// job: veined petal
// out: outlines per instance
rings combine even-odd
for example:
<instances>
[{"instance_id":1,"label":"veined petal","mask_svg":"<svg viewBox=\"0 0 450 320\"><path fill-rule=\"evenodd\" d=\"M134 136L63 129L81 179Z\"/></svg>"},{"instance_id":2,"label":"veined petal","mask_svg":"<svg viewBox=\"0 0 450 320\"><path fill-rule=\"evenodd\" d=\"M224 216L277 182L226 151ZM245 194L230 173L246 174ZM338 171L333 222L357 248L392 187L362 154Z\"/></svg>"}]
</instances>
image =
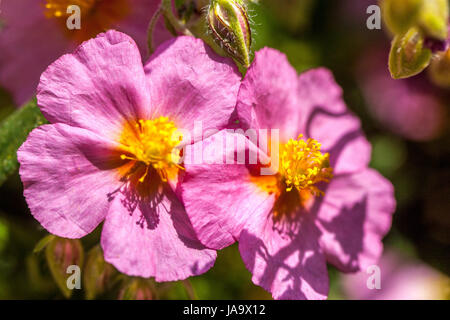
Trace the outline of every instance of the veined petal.
<instances>
[{"instance_id":1,"label":"veined petal","mask_svg":"<svg viewBox=\"0 0 450 320\"><path fill-rule=\"evenodd\" d=\"M283 225L283 221L275 221L272 216L254 215L246 228L241 233L239 244L239 248L243 260L248 270L253 274L252 281L271 293L275 299L326 299L328 292L328 276L325 257L319 245L318 240L320 233L309 216L304 215L294 224Z\"/></svg>"},{"instance_id":2,"label":"veined petal","mask_svg":"<svg viewBox=\"0 0 450 320\"><path fill-rule=\"evenodd\" d=\"M335 175L357 172L367 167L370 161L371 153L371 147L362 130L360 121L353 113L348 110L342 97L342 89L335 81L332 74L329 70L322 68L318 68L302 73L299 78L299 85L298 89L301 112L300 131L307 137L315 139L321 143L323 152L330 152L330 163Z\"/></svg>"},{"instance_id":3,"label":"veined petal","mask_svg":"<svg viewBox=\"0 0 450 320\"><path fill-rule=\"evenodd\" d=\"M395 202L392 184L373 169L367 169L361 172L348 176L337 177L331 181L325 192L324 198L315 214L317 223L322 233L320 240L321 245L327 256L327 260L343 271L352 271L363 270L378 261L383 249L382 239L390 229L392 221L392 215L395 209Z\"/></svg>"},{"instance_id":4,"label":"veined petal","mask_svg":"<svg viewBox=\"0 0 450 320\"><path fill-rule=\"evenodd\" d=\"M159 47L145 66L145 70L150 90L151 104L158 107L155 112L159 116L169 116L179 127L190 131L194 126L194 122L201 122L204 133L210 129L223 129L227 124L236 104L236 99L241 77L236 66L231 59L217 56L202 40L184 36L168 41Z\"/></svg>"},{"instance_id":5,"label":"veined petal","mask_svg":"<svg viewBox=\"0 0 450 320\"><path fill-rule=\"evenodd\" d=\"M104 251L105 260L112 264L120 271L129 275L144 277L155 277L156 281L175 281L204 273L213 266L216 256L216 252L205 248L198 240L195 235L181 203L168 187L153 197L144 201L138 200L126 192L117 194L113 201L102 230L101 244Z\"/></svg>"},{"instance_id":6,"label":"veined petal","mask_svg":"<svg viewBox=\"0 0 450 320\"><path fill-rule=\"evenodd\" d=\"M297 90L298 84L298 77L296 71L289 63L285 55L273 49L265 48L255 53L255 58L246 75L239 90L238 101L236 108L239 117L243 122L246 127L268 129L280 129L280 136L283 141L291 138L295 138L301 133L299 123L302 110L298 98Z\"/></svg>"},{"instance_id":7,"label":"veined petal","mask_svg":"<svg viewBox=\"0 0 450 320\"><path fill-rule=\"evenodd\" d=\"M20 163L20 173L24 188L24 195L31 212L36 219L50 232L61 237L72 238L80 238L93 231L106 215L110 204L108 194L120 187L118 174L114 169L120 167L120 162L115 161L114 152L117 145L85 129L71 127L64 124L45 125L33 130L26 141L20 148L18 152L18 159Z\"/></svg>"},{"instance_id":8,"label":"veined petal","mask_svg":"<svg viewBox=\"0 0 450 320\"><path fill-rule=\"evenodd\" d=\"M243 227L252 216L260 212L268 214L272 209L274 202L274 196L259 188L253 181L247 166L243 164L237 164L238 157L234 154L245 156L249 163L249 154L257 155L259 151L254 144L243 135L222 131L196 144L186 150L186 159L192 161L196 150L200 150L201 164L189 163L184 164L186 172L180 187L181 196L190 220L197 235L202 243L210 248L221 249L233 243L238 239ZM234 162L228 164L230 159Z\"/></svg>"},{"instance_id":9,"label":"veined petal","mask_svg":"<svg viewBox=\"0 0 450 320\"><path fill-rule=\"evenodd\" d=\"M37 94L38 104L46 118L53 123L63 123L73 126L87 129L109 138L114 138L120 135L124 122L133 119L142 119L147 117L151 111L150 100L139 50L133 40L125 34L115 31L109 31L100 35L93 39L85 42L72 54L64 55L56 61L42 74Z\"/></svg>"}]
</instances>

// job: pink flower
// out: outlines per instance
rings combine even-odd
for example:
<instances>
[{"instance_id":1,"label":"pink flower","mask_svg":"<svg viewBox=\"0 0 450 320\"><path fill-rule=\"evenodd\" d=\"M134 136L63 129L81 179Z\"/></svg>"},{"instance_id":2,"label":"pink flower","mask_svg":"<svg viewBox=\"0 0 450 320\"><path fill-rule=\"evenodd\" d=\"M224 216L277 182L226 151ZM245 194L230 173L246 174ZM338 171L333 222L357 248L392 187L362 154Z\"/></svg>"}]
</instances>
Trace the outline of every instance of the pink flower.
<instances>
[{"instance_id":1,"label":"pink flower","mask_svg":"<svg viewBox=\"0 0 450 320\"><path fill-rule=\"evenodd\" d=\"M322 299L328 297L327 261L345 272L355 272L377 261L382 252L382 238L389 231L395 204L392 185L378 173L368 167L371 149L361 129L359 119L347 110L340 87L335 83L330 72L324 69L313 70L298 76L283 54L271 49L264 49L258 52L240 88L236 111L244 128L280 129L280 169L276 175L262 176L257 165L227 164L186 164L186 174L180 189L187 213L200 241L209 248L221 249L238 240L240 253L246 266L253 275L253 282L271 292L275 299ZM222 132L204 141L204 154L210 155L214 140L223 135L236 143L240 133ZM247 154L264 153L249 139L245 148ZM240 142L237 149L226 150L225 159L240 154L244 147Z\"/></svg>"},{"instance_id":2,"label":"pink flower","mask_svg":"<svg viewBox=\"0 0 450 320\"><path fill-rule=\"evenodd\" d=\"M189 37L180 37L161 45L143 68L138 47L131 38L120 32L109 31L84 43L72 54L64 55L51 65L41 76L37 97L41 111L51 123L33 130L18 152L25 197L32 214L49 232L65 238L80 238L91 232L104 220L101 244L107 261L126 274L145 277L155 277L157 281L172 281L203 273L213 265L216 255L214 250L207 249L197 240L182 204L174 193L180 169L174 149L181 141L180 129L191 130L195 121L202 121L204 130L225 127L235 104L241 76L231 60L217 56L200 40Z\"/></svg>"},{"instance_id":3,"label":"pink flower","mask_svg":"<svg viewBox=\"0 0 450 320\"><path fill-rule=\"evenodd\" d=\"M2 0L0 6L0 19L3 26L0 30L0 84L10 91L13 95L15 102L19 105L34 97L40 74L47 68L47 66L63 54L73 51L82 41L87 40L106 30L114 28L131 35L137 43L145 59L147 54L147 37L146 33L150 18L159 4L160 0L110 0L106 1L94 0L90 1L86 0L71 1L67 0ZM81 10L81 30L69 30L66 25L66 21L69 16L66 12L67 5L78 4ZM164 22L161 20L155 33L156 43L160 43L164 40L169 39L170 35L164 28Z\"/></svg>"},{"instance_id":4,"label":"pink flower","mask_svg":"<svg viewBox=\"0 0 450 320\"><path fill-rule=\"evenodd\" d=\"M367 284L370 277L376 275L373 273L362 272L355 274L343 276L341 280L342 286L346 296L350 299L361 300L447 300L450 293L450 278L440 272L425 264L410 258L406 257L398 252L391 250L386 252L380 260L379 265L380 276L378 289L369 289Z\"/></svg>"},{"instance_id":5,"label":"pink flower","mask_svg":"<svg viewBox=\"0 0 450 320\"><path fill-rule=\"evenodd\" d=\"M440 99L439 94L426 80L422 75L407 79L399 80L392 79L386 66L386 61L388 54L388 50L383 50L372 48L362 56L361 61L357 69L358 76L364 96L371 114L382 126L394 133L415 141L427 141L435 139L441 136L445 130L447 122L447 114L444 102Z\"/></svg>"}]
</instances>

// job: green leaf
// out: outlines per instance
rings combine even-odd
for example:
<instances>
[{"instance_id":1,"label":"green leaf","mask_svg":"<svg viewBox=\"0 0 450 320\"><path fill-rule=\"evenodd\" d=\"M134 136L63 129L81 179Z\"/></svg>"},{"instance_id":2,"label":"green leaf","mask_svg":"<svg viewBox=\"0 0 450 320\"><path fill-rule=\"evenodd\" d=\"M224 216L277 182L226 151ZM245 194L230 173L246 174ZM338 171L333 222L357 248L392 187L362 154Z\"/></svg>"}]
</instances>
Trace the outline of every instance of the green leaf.
<instances>
[{"instance_id":1,"label":"green leaf","mask_svg":"<svg viewBox=\"0 0 450 320\"><path fill-rule=\"evenodd\" d=\"M432 56L432 51L423 46L424 42L424 38L421 32L415 28L411 28L407 33L395 37L392 43L389 59L389 68L392 78L396 79L407 78L415 75L423 71L430 63Z\"/></svg>"},{"instance_id":2,"label":"green leaf","mask_svg":"<svg viewBox=\"0 0 450 320\"><path fill-rule=\"evenodd\" d=\"M176 8L180 9L178 8L180 8L184 6L185 5L185 1L183 0L176 0L174 1Z\"/></svg>"},{"instance_id":3,"label":"green leaf","mask_svg":"<svg viewBox=\"0 0 450 320\"><path fill-rule=\"evenodd\" d=\"M38 242L33 250L33 253L37 253L43 250L55 237L54 235L49 234L43 238Z\"/></svg>"},{"instance_id":4,"label":"green leaf","mask_svg":"<svg viewBox=\"0 0 450 320\"><path fill-rule=\"evenodd\" d=\"M3 121L0 125L0 185L4 183L10 175L12 175L18 169L17 154L18 149L26 139L31 130L47 122L37 106L35 98L22 108L17 110Z\"/></svg>"}]
</instances>

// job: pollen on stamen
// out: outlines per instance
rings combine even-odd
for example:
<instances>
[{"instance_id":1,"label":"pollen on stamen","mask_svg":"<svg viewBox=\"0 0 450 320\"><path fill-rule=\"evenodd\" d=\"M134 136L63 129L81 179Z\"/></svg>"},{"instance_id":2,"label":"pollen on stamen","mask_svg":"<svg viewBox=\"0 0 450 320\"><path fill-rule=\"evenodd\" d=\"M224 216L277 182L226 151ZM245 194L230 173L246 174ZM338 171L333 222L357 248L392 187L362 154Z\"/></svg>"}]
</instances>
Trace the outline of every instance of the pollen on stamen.
<instances>
[{"instance_id":1,"label":"pollen on stamen","mask_svg":"<svg viewBox=\"0 0 450 320\"><path fill-rule=\"evenodd\" d=\"M153 167L159 175L162 181L167 181L168 175L168 170L175 169L185 170L182 166L178 164L180 157L180 151L177 147L182 142L182 135L173 122L166 117L160 117L152 120L140 120L136 122L134 126L126 125L123 132L120 140L124 153L119 156L123 160L130 160L145 166L145 170L141 171L141 175L138 181L142 183L149 173L149 166Z\"/></svg>"},{"instance_id":2,"label":"pollen on stamen","mask_svg":"<svg viewBox=\"0 0 450 320\"><path fill-rule=\"evenodd\" d=\"M288 192L295 188L299 191L307 191L316 196L325 194L315 185L320 182L329 182L333 176L332 172L333 170L330 166L328 153L321 153L321 144L316 140L312 139L302 140L303 135L299 135L297 140L291 139L285 144L280 147L280 174L286 187L286 191Z\"/></svg>"},{"instance_id":3,"label":"pollen on stamen","mask_svg":"<svg viewBox=\"0 0 450 320\"><path fill-rule=\"evenodd\" d=\"M72 5L76 5L76 6L80 7L81 13L84 14L88 12L95 4L99 0L46 0L45 9L46 9L45 14L47 18L59 18L63 16L66 16L67 8Z\"/></svg>"}]
</instances>

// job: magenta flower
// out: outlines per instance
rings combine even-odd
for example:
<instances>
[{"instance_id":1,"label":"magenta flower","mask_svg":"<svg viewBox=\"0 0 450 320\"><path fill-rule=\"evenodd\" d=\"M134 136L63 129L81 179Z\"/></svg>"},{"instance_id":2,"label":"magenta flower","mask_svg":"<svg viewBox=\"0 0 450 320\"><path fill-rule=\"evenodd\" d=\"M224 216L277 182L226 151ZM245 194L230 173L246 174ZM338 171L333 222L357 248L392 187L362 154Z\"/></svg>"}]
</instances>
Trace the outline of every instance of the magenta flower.
<instances>
[{"instance_id":1,"label":"magenta flower","mask_svg":"<svg viewBox=\"0 0 450 320\"><path fill-rule=\"evenodd\" d=\"M379 289L369 289L367 285L368 279L373 273L362 272L350 275L344 275L341 279L341 283L344 292L347 298L357 300L448 300L450 292L450 278L444 274L422 262L407 257L400 253L393 250L389 250L383 254L378 266L380 272L379 285Z\"/></svg>"},{"instance_id":2,"label":"magenta flower","mask_svg":"<svg viewBox=\"0 0 450 320\"><path fill-rule=\"evenodd\" d=\"M145 59L147 54L147 37L146 33L150 18L159 4L159 0L29 0L2 0L0 6L0 36L0 85L10 91L13 95L15 101L19 106L33 97L41 74L49 64L63 54L73 51L82 41L95 37L99 33L114 28L131 35L137 43ZM69 30L66 25L67 18L66 9L68 5L78 5L81 10L81 30ZM155 33L156 43L160 43L164 40L169 39L170 35L165 29L163 21L161 20Z\"/></svg>"},{"instance_id":3,"label":"magenta flower","mask_svg":"<svg viewBox=\"0 0 450 320\"><path fill-rule=\"evenodd\" d=\"M382 238L389 231L395 204L392 185L378 173L368 167L371 149L361 129L359 119L347 110L340 87L335 83L330 72L324 69L313 70L298 76L283 54L271 49L264 49L258 52L240 88L236 111L244 128L280 129L280 145L279 170L276 175L262 176L257 165L227 164L186 164L186 175L180 191L189 217L199 239L207 247L220 250L238 240L240 253L247 268L253 275L253 282L271 292L275 299L322 299L328 297L327 261L346 273L356 271L376 262L382 252ZM224 134L229 141L239 138L239 133L222 132L204 141L204 154L211 155L211 148L219 146L213 140ZM264 153L248 140L245 148L247 154ZM242 149L226 150L226 158L241 154Z\"/></svg>"},{"instance_id":4,"label":"magenta flower","mask_svg":"<svg viewBox=\"0 0 450 320\"><path fill-rule=\"evenodd\" d=\"M385 65L385 60L389 50L381 50L374 48L362 55L361 61L357 69L358 78L371 115L383 126L387 129L396 134L415 141L427 141L435 139L441 136L445 130L447 122L447 113L445 107L445 103L441 101L439 92L434 89L421 75L408 79L396 80L392 79Z\"/></svg>"},{"instance_id":5,"label":"magenta flower","mask_svg":"<svg viewBox=\"0 0 450 320\"><path fill-rule=\"evenodd\" d=\"M18 152L25 197L32 214L50 233L67 238L80 238L91 232L104 220L101 244L107 261L126 274L145 277L155 277L157 281L172 281L203 273L213 265L216 255L214 250L207 249L197 240L182 204L174 192L180 167L177 163L179 154L173 151L182 139L181 129L191 130L195 121L202 121L205 131L225 126L235 105L241 76L231 60L217 56L200 40L189 37L180 37L161 45L143 68L138 47L131 38L120 32L110 31L84 43L72 54L65 55L49 66L41 77L37 97L42 112L51 123L33 130Z\"/></svg>"}]
</instances>

